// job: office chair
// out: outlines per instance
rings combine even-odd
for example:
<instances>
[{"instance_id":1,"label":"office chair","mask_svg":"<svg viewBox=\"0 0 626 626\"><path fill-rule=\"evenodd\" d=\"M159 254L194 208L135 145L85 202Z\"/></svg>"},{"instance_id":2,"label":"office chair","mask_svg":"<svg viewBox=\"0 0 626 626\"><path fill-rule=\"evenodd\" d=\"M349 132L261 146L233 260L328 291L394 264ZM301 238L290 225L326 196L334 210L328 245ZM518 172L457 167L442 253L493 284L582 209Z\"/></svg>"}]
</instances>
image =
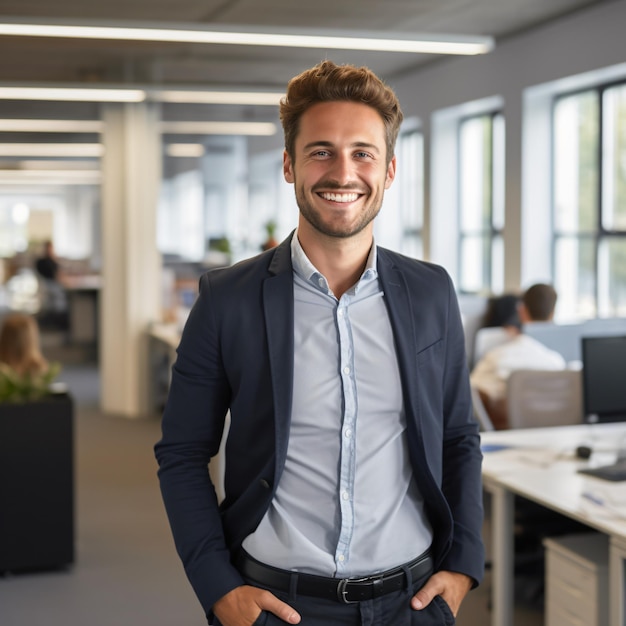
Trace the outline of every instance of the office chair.
<instances>
[{"instance_id":1,"label":"office chair","mask_svg":"<svg viewBox=\"0 0 626 626\"><path fill-rule=\"evenodd\" d=\"M542 370L518 370L511 373L507 383L507 413L510 428L523 428L544 427L582 423L582 399L581 372L577 370L546 371Z\"/></svg>"},{"instance_id":2,"label":"office chair","mask_svg":"<svg viewBox=\"0 0 626 626\"><path fill-rule=\"evenodd\" d=\"M492 422L481 398L478 389L471 385L471 395L473 414L480 427L480 431L494 431L494 426Z\"/></svg>"},{"instance_id":3,"label":"office chair","mask_svg":"<svg viewBox=\"0 0 626 626\"><path fill-rule=\"evenodd\" d=\"M487 297L474 294L458 294L458 300L465 337L465 347L467 356L468 366L471 367L475 361L473 353L475 344L475 336L478 329L482 327L487 309Z\"/></svg>"}]
</instances>

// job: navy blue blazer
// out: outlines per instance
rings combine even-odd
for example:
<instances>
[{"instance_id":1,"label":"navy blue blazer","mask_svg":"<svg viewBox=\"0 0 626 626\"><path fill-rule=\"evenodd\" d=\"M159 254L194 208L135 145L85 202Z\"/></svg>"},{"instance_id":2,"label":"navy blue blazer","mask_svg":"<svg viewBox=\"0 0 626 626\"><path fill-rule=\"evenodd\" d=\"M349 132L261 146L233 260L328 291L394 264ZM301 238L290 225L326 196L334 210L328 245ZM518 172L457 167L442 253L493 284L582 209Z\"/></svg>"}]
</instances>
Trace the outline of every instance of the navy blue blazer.
<instances>
[{"instance_id":1,"label":"navy blue blazer","mask_svg":"<svg viewBox=\"0 0 626 626\"><path fill-rule=\"evenodd\" d=\"M244 581L230 561L245 537L257 527L272 500L286 460L292 398L294 305L290 237L278 247L227 268L209 271L200 279L200 292L183 332L162 423L162 438L155 446L161 489L176 545L188 577L208 617L215 601ZM466 573L478 584L483 575L481 455L478 428L472 414L464 339L456 297L451 280L441 267L412 259L378 247L378 271L393 330L402 381L411 462L434 530L433 552L437 568ZM231 425L226 445L225 498L220 507L207 470L208 462L219 451L226 412L230 409Z\"/></svg>"}]
</instances>

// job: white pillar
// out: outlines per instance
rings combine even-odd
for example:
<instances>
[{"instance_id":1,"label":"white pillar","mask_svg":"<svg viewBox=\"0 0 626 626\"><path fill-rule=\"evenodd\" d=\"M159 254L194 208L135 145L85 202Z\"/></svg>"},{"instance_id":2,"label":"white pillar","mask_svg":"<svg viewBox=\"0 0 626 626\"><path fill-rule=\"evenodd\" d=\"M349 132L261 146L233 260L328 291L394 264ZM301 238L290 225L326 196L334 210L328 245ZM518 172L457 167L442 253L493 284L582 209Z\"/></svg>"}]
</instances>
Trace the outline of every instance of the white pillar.
<instances>
[{"instance_id":1,"label":"white pillar","mask_svg":"<svg viewBox=\"0 0 626 626\"><path fill-rule=\"evenodd\" d=\"M144 417L150 414L150 374L147 331L149 324L160 318L160 281L161 267L156 241L156 211L161 178L161 142L158 130L158 111L155 105L142 104L108 104L103 107L104 130L103 141L105 150L102 165L102 270L103 284L100 301L100 341L101 407L104 412L118 414L128 417Z\"/></svg>"}]
</instances>

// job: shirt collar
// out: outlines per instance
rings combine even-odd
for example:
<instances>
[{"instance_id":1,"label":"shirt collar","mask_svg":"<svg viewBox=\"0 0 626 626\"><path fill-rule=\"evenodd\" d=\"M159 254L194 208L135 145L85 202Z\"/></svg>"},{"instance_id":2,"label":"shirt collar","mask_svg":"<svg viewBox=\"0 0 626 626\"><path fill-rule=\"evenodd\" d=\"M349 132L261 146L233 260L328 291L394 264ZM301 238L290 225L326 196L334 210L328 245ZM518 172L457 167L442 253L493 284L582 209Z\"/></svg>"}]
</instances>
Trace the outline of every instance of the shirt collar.
<instances>
[{"instance_id":1,"label":"shirt collar","mask_svg":"<svg viewBox=\"0 0 626 626\"><path fill-rule=\"evenodd\" d=\"M291 251L292 263L295 273L305 280L317 286L319 277L323 277L323 274L316 269L306 255L298 239L298 233L297 228L291 240ZM358 282L367 282L377 277L377 247L374 239L373 241L364 271Z\"/></svg>"}]
</instances>

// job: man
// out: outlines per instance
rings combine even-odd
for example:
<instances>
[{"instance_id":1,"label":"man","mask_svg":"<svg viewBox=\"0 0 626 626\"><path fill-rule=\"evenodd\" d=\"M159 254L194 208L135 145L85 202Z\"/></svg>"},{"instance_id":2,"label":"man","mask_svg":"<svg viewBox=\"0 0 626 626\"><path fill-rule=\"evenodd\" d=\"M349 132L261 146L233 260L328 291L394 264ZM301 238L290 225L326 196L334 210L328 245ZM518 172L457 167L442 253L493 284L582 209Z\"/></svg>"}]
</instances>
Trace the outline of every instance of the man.
<instances>
[{"instance_id":1,"label":"man","mask_svg":"<svg viewBox=\"0 0 626 626\"><path fill-rule=\"evenodd\" d=\"M52 241L48 240L44 242L42 257L37 258L35 265L38 274L43 278L50 281L54 281L58 280L59 264L56 258Z\"/></svg>"},{"instance_id":2,"label":"man","mask_svg":"<svg viewBox=\"0 0 626 626\"><path fill-rule=\"evenodd\" d=\"M481 461L478 431L472 415L462 327L452 283L443 269L375 247L372 225L396 171L394 146L402 116L395 94L367 69L324 62L291 80L280 110L285 136L284 177L294 185L300 212L297 231L276 248L229 268L211 271L202 277L199 296L183 333L163 421L163 437L156 447L162 491L179 554L209 620L224 626L260 624L354 625L451 624L464 596L483 576ZM225 453L225 498L219 509L206 464L218 451L227 410L232 418Z\"/></svg>"},{"instance_id":3,"label":"man","mask_svg":"<svg viewBox=\"0 0 626 626\"><path fill-rule=\"evenodd\" d=\"M538 341L523 333L523 325L539 321L549 321L553 319L557 298L556 292L551 285L539 283L530 287L525 291L519 304L519 318L522 326L511 339L487 352L476 364L471 373L471 383L477 390L495 428L499 430L508 428L508 420L506 404L507 381L512 371L523 369L561 370L566 368L566 362L560 354L548 348Z\"/></svg>"},{"instance_id":4,"label":"man","mask_svg":"<svg viewBox=\"0 0 626 626\"><path fill-rule=\"evenodd\" d=\"M67 328L68 322L68 306L66 289L63 283L63 275L57 259L52 241L46 240L43 246L43 254L35 261L35 268L40 278L39 282L41 298L41 310L39 316L40 323L44 326L50 326L63 329Z\"/></svg>"}]
</instances>

